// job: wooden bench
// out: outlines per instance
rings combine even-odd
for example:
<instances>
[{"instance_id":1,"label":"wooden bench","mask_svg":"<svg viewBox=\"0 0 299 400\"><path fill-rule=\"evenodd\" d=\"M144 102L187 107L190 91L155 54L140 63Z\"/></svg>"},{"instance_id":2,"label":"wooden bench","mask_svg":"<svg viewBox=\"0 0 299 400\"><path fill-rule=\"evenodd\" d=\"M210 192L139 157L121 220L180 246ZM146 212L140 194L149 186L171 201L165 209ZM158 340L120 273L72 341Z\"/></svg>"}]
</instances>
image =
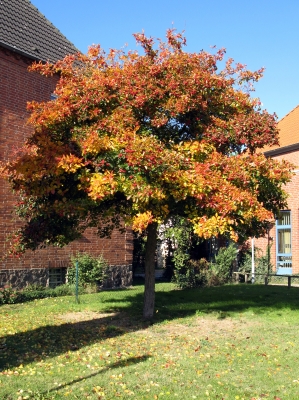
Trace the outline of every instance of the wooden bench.
<instances>
[{"instance_id":1,"label":"wooden bench","mask_svg":"<svg viewBox=\"0 0 299 400\"><path fill-rule=\"evenodd\" d=\"M288 278L288 288L292 287L291 286L291 280L294 279L298 279L299 277L299 276L295 275L286 275L268 274L258 273L254 273L254 276L263 276L265 285L268 285L269 281L269 277L284 277ZM252 283L252 273L245 272L233 272L234 276L235 274L236 283L239 283L240 281L240 276L244 276L245 283L248 283L250 280ZM248 278L251 276L251 279Z\"/></svg>"},{"instance_id":2,"label":"wooden bench","mask_svg":"<svg viewBox=\"0 0 299 400\"><path fill-rule=\"evenodd\" d=\"M244 279L245 283L248 283L249 279L249 277L251 274L252 273L242 272L236 271L238 272L233 272L234 276L235 274L235 279L236 283L240 283L240 276L244 276Z\"/></svg>"}]
</instances>

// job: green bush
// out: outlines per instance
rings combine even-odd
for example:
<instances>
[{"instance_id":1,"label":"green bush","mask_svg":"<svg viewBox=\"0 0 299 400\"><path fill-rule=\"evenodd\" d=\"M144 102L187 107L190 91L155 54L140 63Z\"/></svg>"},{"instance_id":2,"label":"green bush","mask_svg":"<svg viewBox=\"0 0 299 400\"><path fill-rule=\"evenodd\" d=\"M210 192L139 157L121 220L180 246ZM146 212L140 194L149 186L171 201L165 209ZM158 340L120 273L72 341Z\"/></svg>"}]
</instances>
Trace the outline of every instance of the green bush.
<instances>
[{"instance_id":1,"label":"green bush","mask_svg":"<svg viewBox=\"0 0 299 400\"><path fill-rule=\"evenodd\" d=\"M74 295L75 291L75 285L63 284L58 286L53 289L52 289L56 296L63 296Z\"/></svg>"},{"instance_id":2,"label":"green bush","mask_svg":"<svg viewBox=\"0 0 299 400\"><path fill-rule=\"evenodd\" d=\"M14 290L10 287L5 287L4 289L0 289L0 305L7 304L12 304L29 302L37 299L41 299L49 297L56 297L70 295L72 295L76 292L74 286L66 285L62 285L55 288L54 289L45 287L39 285L31 285L21 290ZM80 294L84 292L83 287L80 291ZM34 287L36 286L36 290Z\"/></svg>"},{"instance_id":3,"label":"green bush","mask_svg":"<svg viewBox=\"0 0 299 400\"><path fill-rule=\"evenodd\" d=\"M47 289L47 287L39 284L31 284L27 286L23 289L21 290L24 292L31 292L42 291Z\"/></svg>"},{"instance_id":4,"label":"green bush","mask_svg":"<svg viewBox=\"0 0 299 400\"><path fill-rule=\"evenodd\" d=\"M11 304L15 303L16 299L16 292L9 286L5 286L4 288L0 288L0 305L5 304Z\"/></svg>"},{"instance_id":5,"label":"green bush","mask_svg":"<svg viewBox=\"0 0 299 400\"><path fill-rule=\"evenodd\" d=\"M197 287L206 285L208 280L209 262L204 258L198 260L190 260L186 261L185 266L179 269L175 269L174 274L173 281L182 289L186 288Z\"/></svg>"},{"instance_id":6,"label":"green bush","mask_svg":"<svg viewBox=\"0 0 299 400\"><path fill-rule=\"evenodd\" d=\"M8 286L4 288L0 289L0 305L9 304L23 303L35 300L40 299L51 297L69 296L74 295L75 291L75 285L64 284L54 288L50 288L39 285L30 285L25 288L21 290L15 290ZM86 285L86 287L84 286L79 287L79 294L90 293L95 292L95 287L92 287L92 285Z\"/></svg>"},{"instance_id":7,"label":"green bush","mask_svg":"<svg viewBox=\"0 0 299 400\"><path fill-rule=\"evenodd\" d=\"M195 237L192 231L192 226L184 219L173 220L173 226L167 229L164 236L171 238L175 245L173 259L172 259L174 266L174 274L172 280L181 288L204 286L214 286L223 284L231 281L233 266L236 261L237 251L235 245L231 244L227 247L221 248L215 257L215 261L210 263L205 259L195 260L191 258L192 251L192 246L197 245L199 239Z\"/></svg>"},{"instance_id":8,"label":"green bush","mask_svg":"<svg viewBox=\"0 0 299 400\"><path fill-rule=\"evenodd\" d=\"M95 284L100 285L105 278L107 271L108 265L106 261L102 256L94 257L87 253L78 253L71 258L72 267L68 268L67 275L67 280L68 284L73 285L76 283L76 263L78 263L78 271L79 285L85 287L89 285Z\"/></svg>"},{"instance_id":9,"label":"green bush","mask_svg":"<svg viewBox=\"0 0 299 400\"><path fill-rule=\"evenodd\" d=\"M55 291L55 290L47 288L42 287L39 289L35 289L31 287L30 288L26 288L22 290L15 290L10 287L5 287L4 289L0 289L0 305L9 304L22 303L38 299L49 297L55 297L59 295Z\"/></svg>"},{"instance_id":10,"label":"green bush","mask_svg":"<svg viewBox=\"0 0 299 400\"><path fill-rule=\"evenodd\" d=\"M215 257L215 261L211 265L208 282L209 286L215 286L227 283L231 280L234 263L236 262L237 252L238 252L234 244L231 244L227 247L220 248L220 249Z\"/></svg>"},{"instance_id":11,"label":"green bush","mask_svg":"<svg viewBox=\"0 0 299 400\"><path fill-rule=\"evenodd\" d=\"M47 288L45 288L41 290L33 290L27 291L25 290L16 292L16 296L15 303L23 303L37 299L40 299L50 297L57 297L57 295L53 289Z\"/></svg>"}]
</instances>

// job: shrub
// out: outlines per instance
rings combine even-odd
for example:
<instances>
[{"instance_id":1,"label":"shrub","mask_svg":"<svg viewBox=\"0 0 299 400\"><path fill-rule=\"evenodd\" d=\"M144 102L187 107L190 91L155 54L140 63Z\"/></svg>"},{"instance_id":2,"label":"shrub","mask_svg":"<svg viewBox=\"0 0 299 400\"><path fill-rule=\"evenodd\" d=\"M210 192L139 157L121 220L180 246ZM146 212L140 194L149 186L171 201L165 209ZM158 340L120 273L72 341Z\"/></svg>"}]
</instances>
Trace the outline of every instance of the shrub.
<instances>
[{"instance_id":1,"label":"shrub","mask_svg":"<svg viewBox=\"0 0 299 400\"><path fill-rule=\"evenodd\" d=\"M34 291L34 292L38 291L42 291L48 289L44 286L39 284L31 284L27 285L22 291L25 292L30 292Z\"/></svg>"},{"instance_id":2,"label":"shrub","mask_svg":"<svg viewBox=\"0 0 299 400\"><path fill-rule=\"evenodd\" d=\"M237 252L235 245L231 244L227 247L221 248L216 256L214 262L210 263L205 259L196 260L190 259L189 253L187 249L188 242L186 234L187 230L184 233L180 232L183 238L182 243L176 250L173 258L175 266L173 281L181 288L204 286L216 286L224 284L231 280L234 263L236 262Z\"/></svg>"},{"instance_id":3,"label":"shrub","mask_svg":"<svg viewBox=\"0 0 299 400\"><path fill-rule=\"evenodd\" d=\"M57 295L54 291L53 289L48 288L44 288L41 290L33 290L25 291L27 290L17 291L16 294L16 298L15 303L22 303L30 301L37 299L40 299L50 297L57 297Z\"/></svg>"},{"instance_id":4,"label":"shrub","mask_svg":"<svg viewBox=\"0 0 299 400\"><path fill-rule=\"evenodd\" d=\"M16 302L16 292L9 286L5 286L4 288L0 288L0 305L5 304L12 304Z\"/></svg>"},{"instance_id":5,"label":"shrub","mask_svg":"<svg viewBox=\"0 0 299 400\"><path fill-rule=\"evenodd\" d=\"M37 285L30 285L22 290L14 290L10 287L7 287L0 289L0 305L9 304L23 303L35 300L40 299L51 297L56 297L63 296L74 295L75 291L75 285L64 284L53 288L48 288L43 286ZM86 287L79 287L79 294L87 293L91 293L95 292L95 285L86 285Z\"/></svg>"},{"instance_id":6,"label":"shrub","mask_svg":"<svg viewBox=\"0 0 299 400\"><path fill-rule=\"evenodd\" d=\"M34 289L33 285L22 290L14 290L10 287L5 287L4 289L0 289L0 305L7 304L23 303L26 302L31 301L35 299L39 299L49 297L56 297L57 295L53 289L43 287L39 287L39 289Z\"/></svg>"},{"instance_id":7,"label":"shrub","mask_svg":"<svg viewBox=\"0 0 299 400\"><path fill-rule=\"evenodd\" d=\"M75 286L73 285L63 284L58 286L53 289L52 289L56 296L63 296L74 295L75 291Z\"/></svg>"},{"instance_id":8,"label":"shrub","mask_svg":"<svg viewBox=\"0 0 299 400\"><path fill-rule=\"evenodd\" d=\"M68 268L67 277L68 284L73 285L76 283L76 263L78 262L79 285L85 287L91 284L95 284L100 285L105 278L107 271L108 265L106 261L102 256L94 257L87 253L76 253L78 255L71 257L72 267Z\"/></svg>"},{"instance_id":9,"label":"shrub","mask_svg":"<svg viewBox=\"0 0 299 400\"><path fill-rule=\"evenodd\" d=\"M179 269L175 269L174 274L173 280L181 289L187 288L203 286L207 285L210 263L204 258L198 260L190 260L186 261L185 266Z\"/></svg>"},{"instance_id":10,"label":"shrub","mask_svg":"<svg viewBox=\"0 0 299 400\"><path fill-rule=\"evenodd\" d=\"M237 252L238 252L234 244L231 244L227 247L220 248L218 253L215 257L215 261L211 265L208 285L213 286L220 285L228 282L231 280L234 263L236 262Z\"/></svg>"}]
</instances>

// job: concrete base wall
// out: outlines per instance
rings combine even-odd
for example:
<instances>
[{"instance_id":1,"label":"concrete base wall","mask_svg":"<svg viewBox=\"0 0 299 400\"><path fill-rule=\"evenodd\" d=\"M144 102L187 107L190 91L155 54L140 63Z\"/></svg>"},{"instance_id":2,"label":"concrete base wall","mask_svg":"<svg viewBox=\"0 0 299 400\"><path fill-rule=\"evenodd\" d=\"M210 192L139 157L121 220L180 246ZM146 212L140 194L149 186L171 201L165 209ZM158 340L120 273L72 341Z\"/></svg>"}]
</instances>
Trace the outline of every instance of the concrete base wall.
<instances>
[{"instance_id":1,"label":"concrete base wall","mask_svg":"<svg viewBox=\"0 0 299 400\"><path fill-rule=\"evenodd\" d=\"M30 284L34 284L44 286L48 286L49 276L49 270L45 268L41 269L31 269L16 270L10 269L4 270L0 270L0 287L9 286L15 289L22 289Z\"/></svg>"},{"instance_id":2,"label":"concrete base wall","mask_svg":"<svg viewBox=\"0 0 299 400\"><path fill-rule=\"evenodd\" d=\"M10 286L14 289L22 289L29 285L35 284L33 285L49 286L49 268L42 268L38 269L33 269L13 270L15 269L0 270L0 289L6 286ZM132 271L132 265L120 265L116 266L111 266L108 268L107 277L100 288L107 288L127 287L132 285L133 274Z\"/></svg>"},{"instance_id":3,"label":"concrete base wall","mask_svg":"<svg viewBox=\"0 0 299 400\"><path fill-rule=\"evenodd\" d=\"M132 265L124 265L120 266L111 266L108 268L107 277L104 281L101 287L104 289L106 288L110 288L125 287L131 286L133 282L133 278Z\"/></svg>"}]
</instances>

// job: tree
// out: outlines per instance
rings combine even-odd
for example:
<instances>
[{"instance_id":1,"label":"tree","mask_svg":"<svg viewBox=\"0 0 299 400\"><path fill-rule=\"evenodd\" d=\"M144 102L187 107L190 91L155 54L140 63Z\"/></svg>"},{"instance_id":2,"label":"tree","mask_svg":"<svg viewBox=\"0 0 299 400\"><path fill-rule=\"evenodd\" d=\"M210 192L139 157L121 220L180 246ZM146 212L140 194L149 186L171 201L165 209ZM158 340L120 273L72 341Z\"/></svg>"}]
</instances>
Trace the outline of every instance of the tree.
<instances>
[{"instance_id":1,"label":"tree","mask_svg":"<svg viewBox=\"0 0 299 400\"><path fill-rule=\"evenodd\" d=\"M35 129L16 158L2 168L13 189L20 194L21 200L17 206L17 214L24 219L24 226L16 233L13 252L17 253L49 244L62 246L79 237L88 226L96 226L100 235L107 235L114 228L129 224L137 231L147 230L144 318L152 318L154 311L154 257L158 225L174 215L186 218L192 223L196 234L204 238L226 234L235 240L243 240L250 235L263 235L267 221L287 204L283 186L290 178L290 164L265 158L262 154L256 154L256 150L270 144L277 144L276 116L261 110L259 100L251 97L252 86L262 75L262 70L252 72L228 59L221 71L217 67L223 60L226 50L219 50L212 54L202 51L193 54L183 51L185 38L174 30L168 30L166 43L159 40L157 47L152 38L147 38L143 33L134 35L145 54L112 50L107 54L98 46L92 46L87 55L76 54L54 64L36 64L30 69L45 75L61 74L56 89L57 100L41 103L32 102L29 106L31 113L29 121Z\"/></svg>"}]
</instances>

